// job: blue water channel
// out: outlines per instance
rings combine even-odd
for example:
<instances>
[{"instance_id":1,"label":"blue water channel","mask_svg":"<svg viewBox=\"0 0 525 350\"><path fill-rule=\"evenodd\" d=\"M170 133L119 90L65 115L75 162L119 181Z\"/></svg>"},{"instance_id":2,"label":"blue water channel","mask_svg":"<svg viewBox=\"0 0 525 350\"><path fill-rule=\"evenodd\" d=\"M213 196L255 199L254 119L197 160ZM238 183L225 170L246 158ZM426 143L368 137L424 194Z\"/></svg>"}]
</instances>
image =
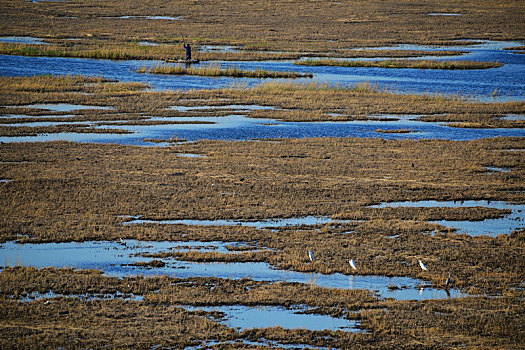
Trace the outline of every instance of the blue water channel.
<instances>
[{"instance_id":1,"label":"blue water channel","mask_svg":"<svg viewBox=\"0 0 525 350\"><path fill-rule=\"evenodd\" d=\"M411 45L400 49L427 50L448 50L469 51L466 55L434 58L455 60L462 59L484 61L497 61L505 65L500 68L473 70L442 70L322 67L296 66L293 61L233 62L213 62L225 65L232 65L245 69L259 68L278 71L292 71L314 73L314 80L346 86L358 82L369 82L383 88L387 87L395 91L417 93L459 94L469 96L476 96L482 99L490 99L495 91L498 100L525 100L525 56L502 48L522 45L518 42L488 42L473 46L433 47ZM160 61L120 61L46 57L29 57L0 55L0 76L29 76L42 74L99 76L126 82L143 82L151 85L154 90L203 89L229 87L233 82L238 82L239 78L155 75L135 73L138 67L157 65ZM244 81L248 86L260 83L264 79L245 79Z\"/></svg>"},{"instance_id":2,"label":"blue water channel","mask_svg":"<svg viewBox=\"0 0 525 350\"><path fill-rule=\"evenodd\" d=\"M123 124L115 125L106 125L102 122L80 122L93 129L118 129L127 130L128 134L106 133L80 133L70 132L41 134L34 136L18 136L14 137L0 136L0 142L41 142L61 140L76 142L111 143L134 145L167 145L165 144L151 143L147 139L165 139L176 138L191 141L204 139L225 140L253 140L287 138L340 137L362 137L392 139L442 139L458 141L505 136L525 136L525 129L476 129L451 127L440 123L432 123L415 120L416 116L378 116L392 119L384 121L372 120L360 121L326 122L286 122L269 119L250 118L241 114L233 114L221 117L193 117L159 118L153 117L149 119L178 122L183 121L190 124L128 125ZM61 122L45 122L37 124L15 122L5 125L16 126L38 126L68 124L67 118L61 118ZM14 120L22 118L32 119L30 116L11 115L6 117ZM385 133L384 131L400 130L408 131L400 133ZM205 125L199 122L210 122ZM45 117L55 117L50 115Z\"/></svg>"},{"instance_id":3,"label":"blue water channel","mask_svg":"<svg viewBox=\"0 0 525 350\"><path fill-rule=\"evenodd\" d=\"M44 134L26 137L1 137L0 142L26 142L64 140L78 142L103 142L140 145L152 145L143 139L168 139L174 137L190 141L202 139L241 140L277 138L342 137L368 137L390 139L430 139L468 140L504 136L525 136L523 129L474 129L449 127L443 123L429 123L418 121L417 116L376 116L393 119L389 121L363 121L304 123L285 122L268 119L254 119L242 114L245 110L241 108L234 114L224 117L190 118L177 120L187 122L191 120L213 122L208 124L178 124L141 126L90 124L89 128L124 129L130 134L58 133ZM310 72L314 74L313 80L346 86L361 82L367 82L399 92L454 94L458 93L467 97L475 97L483 101L525 100L525 56L503 49L521 44L516 42L485 42L478 45L464 46L458 40L458 46L448 47L432 47L416 45L404 45L372 49L426 50L430 52L443 49L469 52L461 56L439 57L434 59L460 59L494 61L505 63L501 68L473 70L434 70L297 66L291 61L237 62L214 62L226 65L234 65L244 69L262 68L267 70ZM166 90L209 89L229 87L241 81L249 87L269 79L245 79L222 77L177 76L135 73L138 67L156 65L158 61L122 61L64 58L10 56L0 55L0 75L13 76L30 76L39 74L100 76L125 82L145 82L154 90ZM383 133L404 128L405 133ZM311 79L298 79L294 81L308 81ZM21 116L14 115L6 117L17 118Z\"/></svg>"}]
</instances>

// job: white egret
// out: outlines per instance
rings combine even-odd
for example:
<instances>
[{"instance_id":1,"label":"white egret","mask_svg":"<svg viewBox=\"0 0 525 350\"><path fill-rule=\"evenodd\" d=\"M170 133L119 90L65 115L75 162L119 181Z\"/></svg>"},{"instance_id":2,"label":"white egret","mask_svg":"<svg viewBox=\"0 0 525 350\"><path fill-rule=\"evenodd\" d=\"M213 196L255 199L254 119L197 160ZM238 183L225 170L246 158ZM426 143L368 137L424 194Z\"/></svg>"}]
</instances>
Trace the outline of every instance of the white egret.
<instances>
[{"instance_id":1,"label":"white egret","mask_svg":"<svg viewBox=\"0 0 525 350\"><path fill-rule=\"evenodd\" d=\"M353 259L349 260L349 263L351 267L355 270L357 270L355 263Z\"/></svg>"},{"instance_id":2,"label":"white egret","mask_svg":"<svg viewBox=\"0 0 525 350\"><path fill-rule=\"evenodd\" d=\"M419 264L422 269L426 271L429 269L425 266L425 264L420 260L419 260Z\"/></svg>"},{"instance_id":3,"label":"white egret","mask_svg":"<svg viewBox=\"0 0 525 350\"><path fill-rule=\"evenodd\" d=\"M308 250L308 256L311 262L314 262L315 260L315 258L312 251L310 250Z\"/></svg>"}]
</instances>

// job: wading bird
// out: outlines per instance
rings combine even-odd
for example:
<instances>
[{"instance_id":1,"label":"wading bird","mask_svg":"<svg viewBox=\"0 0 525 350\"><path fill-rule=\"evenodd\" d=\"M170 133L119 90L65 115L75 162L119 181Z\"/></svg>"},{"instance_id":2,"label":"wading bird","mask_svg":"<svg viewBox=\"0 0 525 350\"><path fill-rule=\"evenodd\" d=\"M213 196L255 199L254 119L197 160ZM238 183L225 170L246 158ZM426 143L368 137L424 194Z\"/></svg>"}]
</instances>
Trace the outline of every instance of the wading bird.
<instances>
[{"instance_id":1,"label":"wading bird","mask_svg":"<svg viewBox=\"0 0 525 350\"><path fill-rule=\"evenodd\" d=\"M315 258L312 251L310 250L308 250L308 256L311 262L314 262L315 260Z\"/></svg>"},{"instance_id":2,"label":"wading bird","mask_svg":"<svg viewBox=\"0 0 525 350\"><path fill-rule=\"evenodd\" d=\"M425 264L420 260L419 260L419 264L422 269L426 271L429 269L425 266Z\"/></svg>"},{"instance_id":3,"label":"wading bird","mask_svg":"<svg viewBox=\"0 0 525 350\"><path fill-rule=\"evenodd\" d=\"M445 284L445 289L448 289L449 286L451 281L451 274L449 271L448 277Z\"/></svg>"},{"instance_id":4,"label":"wading bird","mask_svg":"<svg viewBox=\"0 0 525 350\"><path fill-rule=\"evenodd\" d=\"M355 263L353 259L349 260L349 263L351 267L355 270L357 270Z\"/></svg>"}]
</instances>

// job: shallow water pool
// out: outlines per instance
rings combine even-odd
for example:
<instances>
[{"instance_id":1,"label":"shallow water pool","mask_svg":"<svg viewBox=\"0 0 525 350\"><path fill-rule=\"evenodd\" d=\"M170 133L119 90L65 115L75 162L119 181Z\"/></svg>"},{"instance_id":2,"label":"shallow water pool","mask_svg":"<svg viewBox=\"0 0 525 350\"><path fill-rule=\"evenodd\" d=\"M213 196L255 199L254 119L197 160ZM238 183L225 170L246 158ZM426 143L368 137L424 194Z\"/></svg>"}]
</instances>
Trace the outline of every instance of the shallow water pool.
<instances>
[{"instance_id":1,"label":"shallow water pool","mask_svg":"<svg viewBox=\"0 0 525 350\"><path fill-rule=\"evenodd\" d=\"M195 311L200 310L209 312L214 311L222 312L226 315L222 320L227 326L239 329L240 331L254 328L281 327L285 329L305 329L315 331L328 329L333 331L340 330L355 332L360 331L356 327L356 321L333 317L325 315L299 313L306 311L307 308L288 309L280 306L262 306L252 307L240 305L227 305L223 306L197 307L187 306L183 307L189 311Z\"/></svg>"},{"instance_id":2,"label":"shallow water pool","mask_svg":"<svg viewBox=\"0 0 525 350\"><path fill-rule=\"evenodd\" d=\"M129 265L147 260L139 255L146 253L155 253L168 252L173 249L188 249L183 247L188 242L141 242L134 240L124 240L123 243L103 241L99 242L28 244L18 244L14 242L7 242L0 245L0 262L6 266L69 267L84 269L98 269L103 271L105 275L121 277L136 275L166 275L179 278L208 277L235 279L247 278L258 281L273 281L296 282L330 288L353 289L366 289L374 292L382 298L392 298L398 300L416 300L452 298L462 297L465 295L456 290L450 290L450 295L444 290L429 287L421 280L405 277L366 276L358 275L307 273L275 269L267 263L258 262L242 263L201 263L168 259L161 259L167 264L163 267L149 268ZM206 246L205 241L192 244ZM216 245L218 243L211 243L207 245ZM419 269L419 265L413 268Z\"/></svg>"},{"instance_id":3,"label":"shallow water pool","mask_svg":"<svg viewBox=\"0 0 525 350\"><path fill-rule=\"evenodd\" d=\"M525 205L521 204L512 204L501 201L475 200L455 201L445 201L425 200L421 201L386 202L370 206L374 208L397 207L434 207L455 208L478 207L482 207L498 209L510 209L511 213L501 218L491 219L487 219L480 221L451 221L447 220L433 221L431 222L457 229L458 233L468 234L473 236L486 235L495 236L499 234L509 234L516 229L525 227Z\"/></svg>"}]
</instances>

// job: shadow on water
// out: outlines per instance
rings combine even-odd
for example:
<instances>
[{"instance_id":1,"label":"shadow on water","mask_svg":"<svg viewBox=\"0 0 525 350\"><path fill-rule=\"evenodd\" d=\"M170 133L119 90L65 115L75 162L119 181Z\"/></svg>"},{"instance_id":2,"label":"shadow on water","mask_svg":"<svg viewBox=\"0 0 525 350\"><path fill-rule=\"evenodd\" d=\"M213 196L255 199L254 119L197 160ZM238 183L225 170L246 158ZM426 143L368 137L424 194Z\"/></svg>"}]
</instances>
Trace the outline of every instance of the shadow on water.
<instances>
[{"instance_id":1,"label":"shadow on water","mask_svg":"<svg viewBox=\"0 0 525 350\"><path fill-rule=\"evenodd\" d=\"M67 267L102 270L106 275L121 277L135 275L159 275L163 274L179 278L202 277L211 277L236 279L247 278L260 281L280 281L313 284L319 287L347 289L368 289L383 298L392 298L398 300L416 300L452 298L465 296L457 290L451 290L450 296L443 290L425 286L423 281L407 277L396 277L349 275L339 273L329 274L315 274L273 269L269 264L260 262L240 263L202 263L165 259L165 267L147 268L129 265L145 260L140 255L146 253L157 253L169 251L188 244L187 242L142 242L134 240L126 240L122 243L112 242L99 242L28 244L18 244L14 242L8 242L0 245L0 257L6 266ZM199 242L194 244L198 246L217 245L217 242L211 243Z\"/></svg>"}]
</instances>

